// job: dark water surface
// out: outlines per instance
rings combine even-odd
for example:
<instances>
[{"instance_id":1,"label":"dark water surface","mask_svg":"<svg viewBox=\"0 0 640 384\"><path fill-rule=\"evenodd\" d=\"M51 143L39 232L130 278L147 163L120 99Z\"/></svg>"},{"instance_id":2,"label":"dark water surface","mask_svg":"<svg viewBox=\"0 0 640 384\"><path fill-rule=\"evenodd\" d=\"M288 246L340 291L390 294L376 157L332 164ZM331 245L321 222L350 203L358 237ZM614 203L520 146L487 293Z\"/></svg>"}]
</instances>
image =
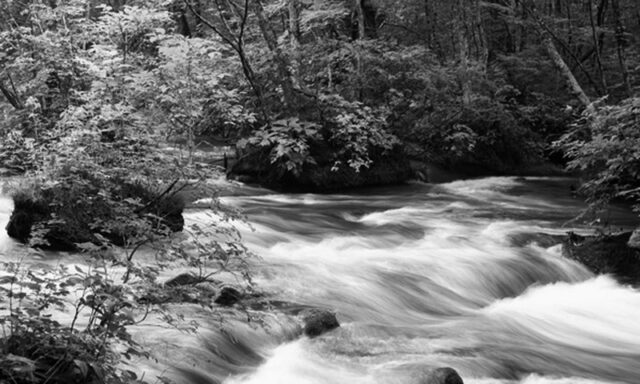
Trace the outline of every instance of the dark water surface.
<instances>
[{"instance_id":1,"label":"dark water surface","mask_svg":"<svg viewBox=\"0 0 640 384\"><path fill-rule=\"evenodd\" d=\"M570 228L561 226L585 206L569 192L570 179L497 177L435 185L419 184L342 195L272 194L222 198L225 203L243 209L255 231L241 225L246 244L262 258L255 262L256 282L261 289L273 293L275 299L337 310L342 328L316 339L300 339L290 342L237 325L229 338L213 332L200 338L182 340L191 351L184 354L182 383L253 383L260 384L415 383L420 372L431 367L450 366L458 370L467 383L583 384L640 383L640 291L620 285L608 276L595 277L578 263L562 258L558 239ZM633 218L621 209L612 210L611 221L623 226L633 225ZM0 225L4 225L11 209L9 200L0 200ZM3 233L0 237L0 252L13 246ZM187 214L187 221L206 220L195 210ZM158 354L175 357L175 351L165 350ZM177 336L173 336L173 349L180 346ZM161 350L159 341L148 343Z\"/></svg>"}]
</instances>

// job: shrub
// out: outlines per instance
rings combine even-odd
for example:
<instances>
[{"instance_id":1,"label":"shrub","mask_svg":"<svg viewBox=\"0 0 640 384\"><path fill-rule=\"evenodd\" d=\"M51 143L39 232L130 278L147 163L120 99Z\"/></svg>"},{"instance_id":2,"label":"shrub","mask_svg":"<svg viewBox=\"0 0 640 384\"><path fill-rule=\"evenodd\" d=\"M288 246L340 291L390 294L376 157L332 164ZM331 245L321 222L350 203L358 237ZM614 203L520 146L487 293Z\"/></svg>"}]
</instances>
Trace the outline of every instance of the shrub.
<instances>
[{"instance_id":1,"label":"shrub","mask_svg":"<svg viewBox=\"0 0 640 384\"><path fill-rule=\"evenodd\" d=\"M587 197L589 208L583 215L600 213L613 199L624 199L634 203L636 209L640 209L640 132L637 125L640 120L640 98L629 98L616 105L607 105L604 100L599 100L586 109L579 120L571 128L556 144L565 151L569 160L568 169L572 171L580 171L586 178L581 188Z\"/></svg>"}]
</instances>

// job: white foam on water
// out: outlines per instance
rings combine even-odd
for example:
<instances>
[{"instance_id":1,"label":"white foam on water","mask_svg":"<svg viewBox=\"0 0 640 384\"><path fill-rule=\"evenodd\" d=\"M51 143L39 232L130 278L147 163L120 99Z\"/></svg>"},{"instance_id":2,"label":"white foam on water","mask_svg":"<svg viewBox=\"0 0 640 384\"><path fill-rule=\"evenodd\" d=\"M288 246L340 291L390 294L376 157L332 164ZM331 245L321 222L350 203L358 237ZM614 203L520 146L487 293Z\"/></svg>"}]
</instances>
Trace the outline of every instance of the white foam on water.
<instances>
[{"instance_id":1,"label":"white foam on water","mask_svg":"<svg viewBox=\"0 0 640 384\"><path fill-rule=\"evenodd\" d=\"M621 382L605 381L589 379L577 377L553 377L537 375L534 374L527 377L520 383L525 384L622 384Z\"/></svg>"},{"instance_id":2,"label":"white foam on water","mask_svg":"<svg viewBox=\"0 0 640 384\"><path fill-rule=\"evenodd\" d=\"M447 183L438 184L439 187L444 188L456 193L474 194L491 191L497 192L504 191L522 184L523 179L518 177L486 177L488 178L473 179L459 180Z\"/></svg>"},{"instance_id":3,"label":"white foam on water","mask_svg":"<svg viewBox=\"0 0 640 384\"><path fill-rule=\"evenodd\" d=\"M8 235L5 229L6 226L9 221L10 216L13 209L13 202L11 198L7 196L0 195L0 261L2 258L2 254L9 251L13 247L15 243Z\"/></svg>"},{"instance_id":4,"label":"white foam on water","mask_svg":"<svg viewBox=\"0 0 640 384\"><path fill-rule=\"evenodd\" d=\"M338 383L366 384L376 382L364 372L360 372L335 365L331 365L319 358L313 358L306 345L309 341L305 339L277 347L267 361L252 374L231 378L224 383L229 384L315 384Z\"/></svg>"},{"instance_id":5,"label":"white foam on water","mask_svg":"<svg viewBox=\"0 0 640 384\"><path fill-rule=\"evenodd\" d=\"M413 384L414 370L453 365L468 384L614 384L616 379L629 384L634 371L640 372L640 291L619 284L609 277L595 277L582 266L562 257L559 244L548 248L528 242L527 234L561 235L568 231L557 223L523 216L522 210L564 211L573 209L545 197L509 195L511 189L525 185L529 179L509 177L459 181L440 185L411 185L410 196L391 193L381 196L284 194L221 198L222 203L248 210L250 223L228 220L224 217L194 210L186 211L185 222L217 229L238 228L250 249L262 257L251 261L257 287L274 295L274 299L335 310L343 327L317 339L304 338L275 347L274 339L237 324L228 326L238 337L228 343L211 329L204 334L247 366L224 380L224 384L327 384L344 383L367 384ZM176 332L163 331L153 334L154 322L147 330L142 327L136 333L168 362L175 349L190 349L182 366L191 365L217 381L232 373L224 359L204 347L196 337L182 338ZM233 342L240 340L266 360L250 367L251 354ZM0 199L0 221L9 220L10 200ZM206 321L206 315L190 307L187 317ZM521 233L526 245L513 246L512 237ZM74 256L58 255L67 263L75 262ZM163 274L163 279L184 270L174 269Z\"/></svg>"},{"instance_id":6,"label":"white foam on water","mask_svg":"<svg viewBox=\"0 0 640 384\"><path fill-rule=\"evenodd\" d=\"M634 353L640 355L640 317L640 291L619 285L611 277L602 276L580 283L570 283L562 282L532 288L518 297L500 300L485 308L482 312L491 318L508 319L533 332L547 339L574 346L607 354L625 354Z\"/></svg>"}]
</instances>

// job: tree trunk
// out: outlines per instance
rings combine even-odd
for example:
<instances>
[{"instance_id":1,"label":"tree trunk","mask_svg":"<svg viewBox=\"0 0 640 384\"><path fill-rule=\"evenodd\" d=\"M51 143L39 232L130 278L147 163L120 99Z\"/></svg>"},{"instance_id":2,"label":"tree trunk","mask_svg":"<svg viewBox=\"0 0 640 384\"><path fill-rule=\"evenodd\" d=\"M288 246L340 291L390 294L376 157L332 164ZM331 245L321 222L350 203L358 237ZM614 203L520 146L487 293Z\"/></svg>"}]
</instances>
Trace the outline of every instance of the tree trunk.
<instances>
[{"instance_id":1,"label":"tree trunk","mask_svg":"<svg viewBox=\"0 0 640 384\"><path fill-rule=\"evenodd\" d=\"M462 92L462 102L465 107L469 105L471 101L471 88L468 70L468 59L469 43L465 31L466 13L464 7L463 0L457 0L457 16L455 19L455 24L454 28L456 35L456 39L458 43L458 53L460 65L460 71L461 73L460 80Z\"/></svg>"},{"instance_id":2,"label":"tree trunk","mask_svg":"<svg viewBox=\"0 0 640 384\"><path fill-rule=\"evenodd\" d=\"M362 0L353 0L354 6L354 15L356 19L358 26L358 34L357 39L366 39L366 30L364 10L362 6Z\"/></svg>"},{"instance_id":3,"label":"tree trunk","mask_svg":"<svg viewBox=\"0 0 640 384\"><path fill-rule=\"evenodd\" d=\"M479 51L478 58L477 58L481 65L483 71L486 71L486 66L487 68L489 54L488 49L488 43L486 38L486 34L483 27L482 10L480 3L480 0L476 0L474 4L475 10L474 14L475 16L475 21L478 38Z\"/></svg>"},{"instance_id":4,"label":"tree trunk","mask_svg":"<svg viewBox=\"0 0 640 384\"><path fill-rule=\"evenodd\" d=\"M285 106L290 109L295 109L296 103L295 98L293 93L294 89L294 83L292 74L290 70L290 64L288 59L281 49L278 44L276 35L272 28L265 14L261 0L254 1L254 12L257 18L258 24L268 48L274 55L279 76L279 82L282 88L283 95Z\"/></svg>"},{"instance_id":5,"label":"tree trunk","mask_svg":"<svg viewBox=\"0 0 640 384\"><path fill-rule=\"evenodd\" d=\"M16 110L20 110L24 109L24 106L20 100L17 94L15 94L11 89L7 88L3 82L0 82L0 93L2 93L7 100Z\"/></svg>"},{"instance_id":6,"label":"tree trunk","mask_svg":"<svg viewBox=\"0 0 640 384\"><path fill-rule=\"evenodd\" d=\"M562 17L563 13L562 0L556 0L555 3L555 13L556 17Z\"/></svg>"},{"instance_id":7,"label":"tree trunk","mask_svg":"<svg viewBox=\"0 0 640 384\"><path fill-rule=\"evenodd\" d=\"M567 43L568 47L571 47L573 43L573 34L574 36L573 29L572 17L571 6L571 2L567 0L566 4L567 16L568 29L567 33L568 33Z\"/></svg>"},{"instance_id":8,"label":"tree trunk","mask_svg":"<svg viewBox=\"0 0 640 384\"><path fill-rule=\"evenodd\" d=\"M632 90L630 82L628 69L626 64L625 41L625 28L622 22L619 4L619 0L612 0L612 5L615 22L615 34L617 49L618 60L621 74L622 74L626 95L628 97L632 97Z\"/></svg>"},{"instance_id":9,"label":"tree trunk","mask_svg":"<svg viewBox=\"0 0 640 384\"><path fill-rule=\"evenodd\" d=\"M564 79L567 87L569 91L582 105L586 106L590 105L591 101L586 94L565 62L555 46L550 35L547 33L543 33L543 45L552 62L560 74Z\"/></svg>"},{"instance_id":10,"label":"tree trunk","mask_svg":"<svg viewBox=\"0 0 640 384\"><path fill-rule=\"evenodd\" d=\"M300 23L299 18L300 8L300 4L299 0L288 0L288 10L289 18L288 29L292 54L291 65L292 79L294 82L294 86L299 88L301 85L296 82L299 77L300 61Z\"/></svg>"},{"instance_id":11,"label":"tree trunk","mask_svg":"<svg viewBox=\"0 0 640 384\"><path fill-rule=\"evenodd\" d=\"M432 50L433 48L432 42L434 33L434 25L432 22L432 12L429 0L424 0L424 9L425 21L426 33L427 47Z\"/></svg>"},{"instance_id":12,"label":"tree trunk","mask_svg":"<svg viewBox=\"0 0 640 384\"><path fill-rule=\"evenodd\" d=\"M594 53L596 58L596 62L598 70L600 85L604 91L605 95L607 92L607 86L604 72L602 62L600 47L600 39L598 35L594 18L593 11L593 0L587 0L588 4L588 8L590 24L591 26L592 38L594 46Z\"/></svg>"},{"instance_id":13,"label":"tree trunk","mask_svg":"<svg viewBox=\"0 0 640 384\"><path fill-rule=\"evenodd\" d=\"M196 17L195 24L195 26L191 32L192 32L193 36L199 37L203 37L204 36L204 32L203 23L201 19L202 18ZM193 5L194 9L194 13L196 13L200 15L204 15L202 8L201 0L194 0Z\"/></svg>"},{"instance_id":14,"label":"tree trunk","mask_svg":"<svg viewBox=\"0 0 640 384\"><path fill-rule=\"evenodd\" d=\"M189 0L183 0L200 25L204 24L212 30L229 46L236 52L240 60L245 78L253 90L258 100L264 118L267 120L268 116L264 106L264 101L262 87L258 83L254 72L245 52L244 45L244 36L249 9L249 0L244 1L243 13L239 16L241 20L238 35L235 37L229 29L227 24L223 21L221 26L217 26L202 15Z\"/></svg>"}]
</instances>

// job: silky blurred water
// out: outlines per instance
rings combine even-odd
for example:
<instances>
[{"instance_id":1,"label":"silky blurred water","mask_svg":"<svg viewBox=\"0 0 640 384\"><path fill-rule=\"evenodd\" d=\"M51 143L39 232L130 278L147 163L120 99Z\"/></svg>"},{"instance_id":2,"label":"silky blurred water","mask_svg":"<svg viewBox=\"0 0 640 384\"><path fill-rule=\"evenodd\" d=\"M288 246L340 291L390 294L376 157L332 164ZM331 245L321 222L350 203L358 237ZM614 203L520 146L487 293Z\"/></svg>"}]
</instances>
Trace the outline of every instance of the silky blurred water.
<instances>
[{"instance_id":1,"label":"silky blurred water","mask_svg":"<svg viewBox=\"0 0 640 384\"><path fill-rule=\"evenodd\" d=\"M594 276L582 266L561 256L560 239L569 230L588 233L588 229L562 226L585 206L570 193L570 179L496 177L434 185L417 183L400 187L373 189L352 194L328 195L267 193L223 198L224 203L244 210L251 225L238 224L250 249L262 257L252 263L258 288L271 293L273 299L336 310L342 327L319 338L287 341L285 319L272 318L273 326L285 329L266 333L241 324L227 324L222 334L211 324L211 331L199 337L181 338L172 333L140 333L161 357L181 368L178 382L248 384L418 383L418 376L427 369L444 366L455 367L467 383L577 384L640 383L640 291L617 283L610 276ZM621 226L632 226L634 218L619 207L611 211L611 221ZM0 226L5 224L10 212L10 200L0 198ZM209 220L196 209L186 214L187 222ZM3 232L0 236L0 251L15 246ZM176 359L176 348L182 348L184 360ZM184 312L203 319L194 308Z\"/></svg>"}]
</instances>

